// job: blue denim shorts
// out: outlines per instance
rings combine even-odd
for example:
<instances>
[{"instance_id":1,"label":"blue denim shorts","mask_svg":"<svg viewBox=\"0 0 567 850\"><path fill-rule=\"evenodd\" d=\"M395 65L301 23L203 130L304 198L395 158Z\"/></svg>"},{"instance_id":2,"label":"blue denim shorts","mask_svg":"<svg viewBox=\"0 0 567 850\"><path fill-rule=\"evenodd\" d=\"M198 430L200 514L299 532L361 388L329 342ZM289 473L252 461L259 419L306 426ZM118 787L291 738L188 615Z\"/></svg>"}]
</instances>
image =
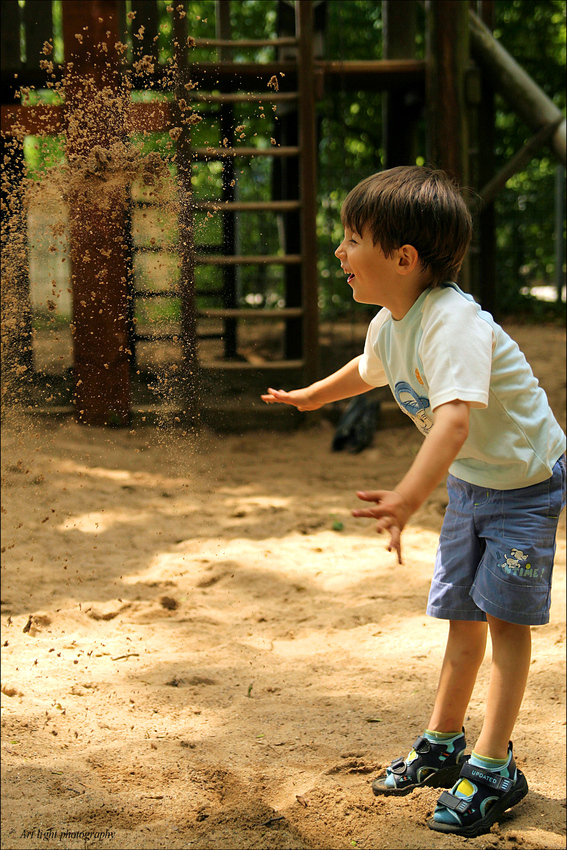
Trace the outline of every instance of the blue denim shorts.
<instances>
[{"instance_id":1,"label":"blue denim shorts","mask_svg":"<svg viewBox=\"0 0 567 850\"><path fill-rule=\"evenodd\" d=\"M449 500L441 532L427 610L428 615L442 619L484 621L487 614L508 622L525 625L540 625L549 622L550 595L558 519L565 504L565 454L554 465L552 476L543 482L524 488L509 490L488 489L473 485L449 475L447 481Z\"/></svg>"}]
</instances>

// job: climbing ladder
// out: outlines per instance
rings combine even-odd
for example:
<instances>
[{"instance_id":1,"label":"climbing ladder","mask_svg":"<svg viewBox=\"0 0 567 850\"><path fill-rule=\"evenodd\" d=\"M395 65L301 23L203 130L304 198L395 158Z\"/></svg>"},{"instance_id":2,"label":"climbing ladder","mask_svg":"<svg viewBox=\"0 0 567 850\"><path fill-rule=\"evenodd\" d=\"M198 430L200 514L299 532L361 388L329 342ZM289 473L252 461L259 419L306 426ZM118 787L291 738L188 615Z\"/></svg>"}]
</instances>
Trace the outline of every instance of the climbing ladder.
<instances>
[{"instance_id":1,"label":"climbing ladder","mask_svg":"<svg viewBox=\"0 0 567 850\"><path fill-rule=\"evenodd\" d=\"M269 39L231 40L230 1L216 2L218 39L194 39L194 47L218 50L218 60L190 64L185 16L174 15L174 37L178 45L176 99L188 102L194 116L205 106L216 110L220 131L218 146L194 147L189 127L185 125L175 146L181 205L178 246L181 275L179 288L156 291L132 287L133 300L180 297L184 373L194 373L196 368L259 369L259 357L251 362L238 353L238 332L241 321L283 322L282 359L262 360L261 368L299 370L305 382L317 378L318 327L316 249L316 150L313 75L313 28L311 4L301 3L296 6L293 35ZM243 266L283 266L284 306L245 307L238 295L237 270ZM275 253L242 254L237 247L237 227L246 228L246 216L252 212L279 216L280 249ZM238 108L244 104L257 104L267 117L275 113L268 107L285 108L283 118L267 129L266 138L273 140L260 146L241 144L235 137ZM238 164L262 157L272 161L272 200L238 200ZM221 196L197 200L193 199L192 178L203 163L222 162ZM198 244L195 217L200 213L222 216L222 239L218 245ZM280 56L274 61L263 63L232 62L233 52L247 48L258 49L272 47ZM205 364L199 356L199 342L213 338L222 338L223 356ZM132 346L175 338L175 333L142 333L132 324ZM198 267L214 267L217 272L215 286L199 284ZM137 3L136 25L148 22L148 4ZM210 330L211 322L222 325L222 330ZM210 110L199 117L212 117ZM152 33L146 26L145 39Z\"/></svg>"}]
</instances>

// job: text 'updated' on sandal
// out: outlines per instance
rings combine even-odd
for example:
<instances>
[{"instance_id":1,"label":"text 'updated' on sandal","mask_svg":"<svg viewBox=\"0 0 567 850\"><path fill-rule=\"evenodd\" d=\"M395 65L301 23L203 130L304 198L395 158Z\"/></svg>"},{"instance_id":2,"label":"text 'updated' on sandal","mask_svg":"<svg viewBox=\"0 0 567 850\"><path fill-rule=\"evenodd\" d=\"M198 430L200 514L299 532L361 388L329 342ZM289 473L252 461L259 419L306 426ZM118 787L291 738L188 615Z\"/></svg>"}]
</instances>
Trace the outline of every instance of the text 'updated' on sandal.
<instances>
[{"instance_id":1,"label":"text 'updated' on sandal","mask_svg":"<svg viewBox=\"0 0 567 850\"><path fill-rule=\"evenodd\" d=\"M528 793L528 785L524 775L516 766L512 752L512 743L510 741L508 763L499 770L489 770L467 762L463 765L460 777L451 792L444 791L438 800L433 819L428 822L428 826L435 831L457 834L466 837L473 837L490 831L491 827L505 811L520 802Z\"/></svg>"}]
</instances>

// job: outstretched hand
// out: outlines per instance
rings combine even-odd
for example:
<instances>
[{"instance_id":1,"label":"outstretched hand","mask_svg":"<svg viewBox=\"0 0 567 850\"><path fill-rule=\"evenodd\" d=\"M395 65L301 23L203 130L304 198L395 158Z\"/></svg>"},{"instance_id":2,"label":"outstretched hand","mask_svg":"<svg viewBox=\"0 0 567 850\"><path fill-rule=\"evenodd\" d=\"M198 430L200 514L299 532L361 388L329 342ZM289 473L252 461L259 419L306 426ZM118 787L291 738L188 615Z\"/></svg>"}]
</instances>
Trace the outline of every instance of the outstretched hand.
<instances>
[{"instance_id":1,"label":"outstretched hand","mask_svg":"<svg viewBox=\"0 0 567 850\"><path fill-rule=\"evenodd\" d=\"M374 502L376 506L363 509L352 510L352 515L356 517L364 517L377 519L376 529L379 534L386 530L390 532L388 551L395 550L398 556L398 563L402 564L401 547L401 533L410 516L412 511L400 493L393 491L380 490L376 491L358 491L356 496L363 501Z\"/></svg>"},{"instance_id":2,"label":"outstretched hand","mask_svg":"<svg viewBox=\"0 0 567 850\"><path fill-rule=\"evenodd\" d=\"M277 390L269 388L267 394L260 396L266 404L281 403L296 407L300 411L309 411L317 409L323 405L314 401L310 396L308 389L293 390L288 392L283 390Z\"/></svg>"}]
</instances>

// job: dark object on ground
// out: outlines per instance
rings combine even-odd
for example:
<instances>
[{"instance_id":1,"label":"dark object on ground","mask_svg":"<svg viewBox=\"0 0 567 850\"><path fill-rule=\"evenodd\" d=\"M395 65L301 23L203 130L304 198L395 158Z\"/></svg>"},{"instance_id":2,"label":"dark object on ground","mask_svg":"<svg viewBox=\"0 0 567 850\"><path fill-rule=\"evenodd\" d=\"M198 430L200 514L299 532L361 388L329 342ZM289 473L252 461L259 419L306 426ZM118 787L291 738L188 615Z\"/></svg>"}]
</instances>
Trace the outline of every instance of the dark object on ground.
<instances>
[{"instance_id":1,"label":"dark object on ground","mask_svg":"<svg viewBox=\"0 0 567 850\"><path fill-rule=\"evenodd\" d=\"M335 433L332 444L332 451L341 451L345 449L353 453L359 453L371 444L380 416L380 401L369 399L362 395L352 399L339 421Z\"/></svg>"}]
</instances>

